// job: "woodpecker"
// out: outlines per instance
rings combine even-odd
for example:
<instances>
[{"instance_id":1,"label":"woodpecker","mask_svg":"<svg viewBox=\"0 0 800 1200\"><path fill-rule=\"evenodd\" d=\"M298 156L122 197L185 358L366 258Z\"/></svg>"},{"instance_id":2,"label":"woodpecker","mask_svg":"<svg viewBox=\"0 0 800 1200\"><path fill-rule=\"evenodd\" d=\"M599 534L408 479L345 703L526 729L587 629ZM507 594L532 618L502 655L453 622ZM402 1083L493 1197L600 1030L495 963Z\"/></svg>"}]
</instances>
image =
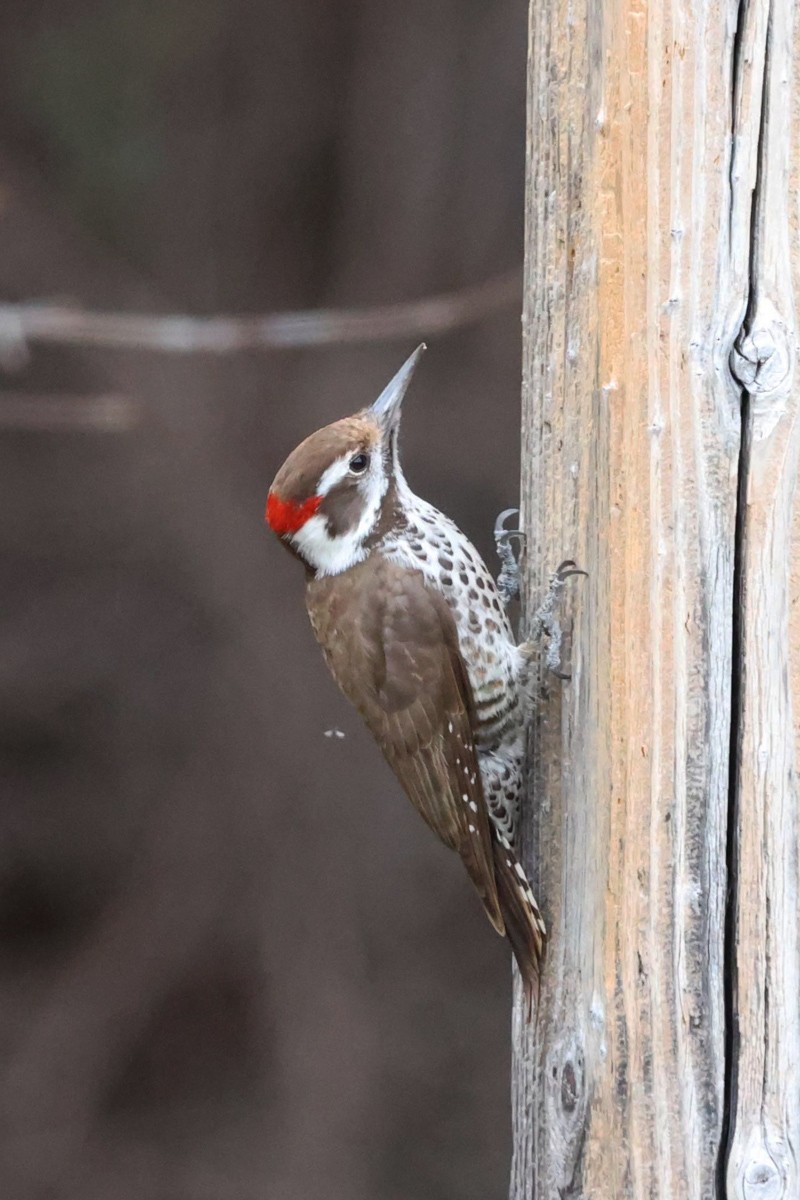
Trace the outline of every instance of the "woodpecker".
<instances>
[{"instance_id":1,"label":"woodpecker","mask_svg":"<svg viewBox=\"0 0 800 1200\"><path fill-rule=\"evenodd\" d=\"M474 546L449 518L412 492L402 470L398 447L402 402L425 345L414 351L372 406L316 431L292 452L277 473L268 494L265 520L306 569L306 604L313 630L336 682L361 715L414 806L440 839L460 856L495 930L508 936L530 1005L537 988L547 930L514 845L530 699L530 647L517 644L493 578Z\"/></svg>"}]
</instances>

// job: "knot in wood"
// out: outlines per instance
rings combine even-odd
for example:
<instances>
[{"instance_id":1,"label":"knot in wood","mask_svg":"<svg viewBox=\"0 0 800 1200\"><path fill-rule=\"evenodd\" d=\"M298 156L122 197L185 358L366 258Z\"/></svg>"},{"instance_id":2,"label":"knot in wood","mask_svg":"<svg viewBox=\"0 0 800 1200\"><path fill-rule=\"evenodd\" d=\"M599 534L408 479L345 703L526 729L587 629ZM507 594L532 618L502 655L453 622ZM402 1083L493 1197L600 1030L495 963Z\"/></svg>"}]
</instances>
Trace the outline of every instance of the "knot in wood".
<instances>
[{"instance_id":1,"label":"knot in wood","mask_svg":"<svg viewBox=\"0 0 800 1200\"><path fill-rule=\"evenodd\" d=\"M785 1195L784 1178L778 1167L764 1149L743 1165L742 1179L743 1183L742 1193L745 1200L782 1200Z\"/></svg>"},{"instance_id":2,"label":"knot in wood","mask_svg":"<svg viewBox=\"0 0 800 1200\"><path fill-rule=\"evenodd\" d=\"M735 379L749 394L767 399L788 389L793 371L791 343L786 323L775 308L767 301L762 301L753 317L740 331L730 355L730 370Z\"/></svg>"},{"instance_id":3,"label":"knot in wood","mask_svg":"<svg viewBox=\"0 0 800 1200\"><path fill-rule=\"evenodd\" d=\"M585 1058L582 1040L574 1033L557 1045L549 1060L550 1092L560 1119L566 1125L571 1125L582 1120L582 1116L585 1105Z\"/></svg>"},{"instance_id":4,"label":"knot in wood","mask_svg":"<svg viewBox=\"0 0 800 1200\"><path fill-rule=\"evenodd\" d=\"M565 1112L570 1113L574 1110L577 1104L578 1096L578 1085L575 1071L575 1067L572 1061L567 1061L562 1068L561 1087L561 1105Z\"/></svg>"}]
</instances>

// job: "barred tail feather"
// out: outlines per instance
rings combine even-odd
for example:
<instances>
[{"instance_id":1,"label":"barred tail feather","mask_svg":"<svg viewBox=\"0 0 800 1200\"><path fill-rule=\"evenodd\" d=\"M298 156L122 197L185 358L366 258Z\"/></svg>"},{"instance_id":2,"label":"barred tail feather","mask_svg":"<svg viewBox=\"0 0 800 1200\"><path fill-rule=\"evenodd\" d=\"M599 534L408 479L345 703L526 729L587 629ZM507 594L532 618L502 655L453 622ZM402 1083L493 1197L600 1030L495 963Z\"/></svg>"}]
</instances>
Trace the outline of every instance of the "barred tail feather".
<instances>
[{"instance_id":1,"label":"barred tail feather","mask_svg":"<svg viewBox=\"0 0 800 1200\"><path fill-rule=\"evenodd\" d=\"M493 845L495 873L498 895L508 938L522 977L530 1020L535 999L538 1003L541 968L546 940L546 929L537 903L522 867L508 839L503 834L496 834Z\"/></svg>"}]
</instances>

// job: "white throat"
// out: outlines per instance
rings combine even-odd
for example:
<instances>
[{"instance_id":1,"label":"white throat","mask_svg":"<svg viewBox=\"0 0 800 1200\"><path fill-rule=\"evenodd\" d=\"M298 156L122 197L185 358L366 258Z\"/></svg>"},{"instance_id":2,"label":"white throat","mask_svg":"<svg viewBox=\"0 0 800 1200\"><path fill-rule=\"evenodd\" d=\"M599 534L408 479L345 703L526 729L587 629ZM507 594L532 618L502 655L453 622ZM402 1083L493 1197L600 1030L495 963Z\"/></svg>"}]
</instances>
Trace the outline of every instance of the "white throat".
<instances>
[{"instance_id":1,"label":"white throat","mask_svg":"<svg viewBox=\"0 0 800 1200\"><path fill-rule=\"evenodd\" d=\"M329 576L341 573L365 559L368 553L365 543L379 516L382 502L388 487L388 479L379 458L372 470L358 483L363 504L360 518L352 528L341 534L331 535L325 514L318 513L308 519L300 529L291 536L291 541L298 552L318 576ZM346 475L349 455L327 469L319 483L318 494L324 495Z\"/></svg>"},{"instance_id":2,"label":"white throat","mask_svg":"<svg viewBox=\"0 0 800 1200\"><path fill-rule=\"evenodd\" d=\"M355 527L342 535L332 536L328 529L326 518L319 514L313 515L292 537L292 542L305 561L315 570L318 577L339 574L367 557L364 542L374 523L380 505L365 513Z\"/></svg>"}]
</instances>

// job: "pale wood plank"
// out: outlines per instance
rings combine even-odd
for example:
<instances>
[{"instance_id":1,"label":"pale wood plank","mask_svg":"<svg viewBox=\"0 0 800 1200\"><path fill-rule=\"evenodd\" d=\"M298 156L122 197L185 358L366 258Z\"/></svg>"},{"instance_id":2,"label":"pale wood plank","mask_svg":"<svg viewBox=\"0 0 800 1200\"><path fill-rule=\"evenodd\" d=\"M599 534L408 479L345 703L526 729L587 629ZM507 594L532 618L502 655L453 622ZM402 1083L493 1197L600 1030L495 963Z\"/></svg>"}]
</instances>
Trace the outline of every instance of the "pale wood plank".
<instances>
[{"instance_id":1,"label":"pale wood plank","mask_svg":"<svg viewBox=\"0 0 800 1200\"><path fill-rule=\"evenodd\" d=\"M737 123L758 120L759 132L752 247L750 304L732 363L746 391L740 535L738 721L731 818L734 824L733 1024L730 1152L726 1169L729 1200L792 1200L800 1194L800 914L798 903L798 856L800 852L798 793L800 694L800 500L797 483L800 448L800 382L797 375L798 335L795 310L800 291L800 243L798 221L800 194L800 27L792 0L774 0L773 4L747 5L743 40L741 91L749 94L753 114L737 110Z\"/></svg>"},{"instance_id":2,"label":"pale wood plank","mask_svg":"<svg viewBox=\"0 0 800 1200\"><path fill-rule=\"evenodd\" d=\"M531 6L522 494L529 545L525 595L530 609L560 558L574 556L591 572L574 590L573 682L565 687L548 678L533 741L532 801L524 831L528 856L552 932L537 1029L530 1033L515 1008L515 1150L511 1197L663 1197L704 1200L716 1194L725 1097L724 938L731 695L732 612L740 395L727 367L728 351L741 321L748 291L749 227L748 178L730 181L735 3L551 1Z\"/></svg>"}]
</instances>

